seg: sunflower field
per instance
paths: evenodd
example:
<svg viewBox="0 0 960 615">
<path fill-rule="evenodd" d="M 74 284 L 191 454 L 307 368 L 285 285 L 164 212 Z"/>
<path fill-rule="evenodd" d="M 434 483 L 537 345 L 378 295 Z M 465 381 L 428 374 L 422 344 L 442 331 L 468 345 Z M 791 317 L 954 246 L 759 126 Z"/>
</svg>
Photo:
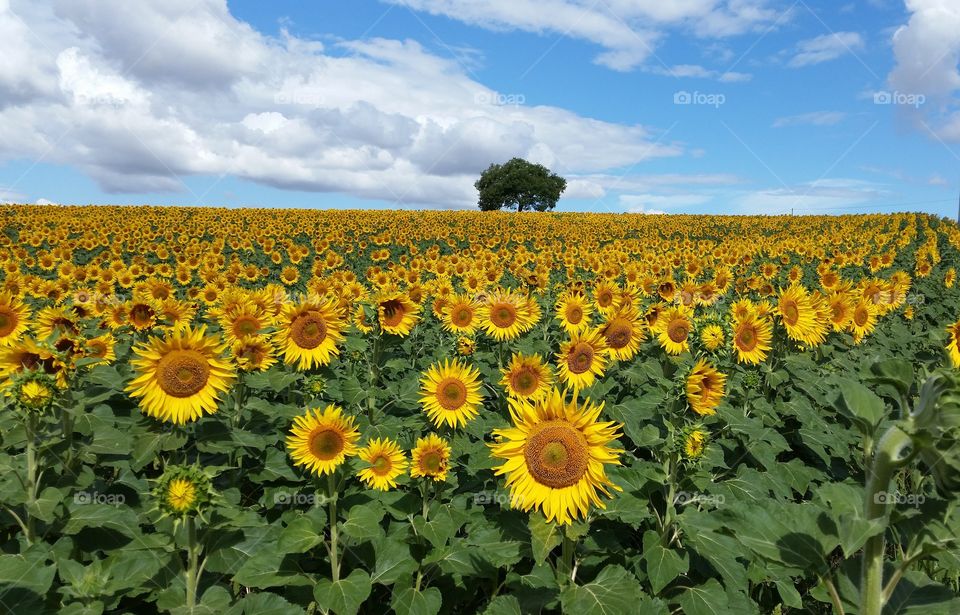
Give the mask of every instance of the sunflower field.
<svg viewBox="0 0 960 615">
<path fill-rule="evenodd" d="M 960 226 L 920 214 L 819 217 L 742 217 L 121 207 L 6 207 L 0 213 L 0 613 L 342 614 L 535 613 L 704 615 L 770 613 L 960 613 L 960 287 Z"/>
</svg>

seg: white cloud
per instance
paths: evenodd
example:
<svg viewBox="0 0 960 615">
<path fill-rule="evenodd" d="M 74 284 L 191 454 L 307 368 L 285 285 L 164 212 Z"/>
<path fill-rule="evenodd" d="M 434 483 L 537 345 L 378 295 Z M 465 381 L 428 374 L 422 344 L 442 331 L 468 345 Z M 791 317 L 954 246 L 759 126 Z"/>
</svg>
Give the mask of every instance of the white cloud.
<svg viewBox="0 0 960 615">
<path fill-rule="evenodd" d="M 842 178 L 820 180 L 787 187 L 759 190 L 742 194 L 735 201 L 739 206 L 742 213 L 765 214 L 775 214 L 790 213 L 792 209 L 795 213 L 824 214 L 833 211 L 843 211 L 847 208 L 860 206 L 883 199 L 889 194 L 881 186 L 861 180 Z"/>
<path fill-rule="evenodd" d="M 692 78 L 713 79 L 725 83 L 736 83 L 749 81 L 753 78 L 751 74 L 732 71 L 718 71 L 706 68 L 700 65 L 676 65 L 667 67 L 656 65 L 652 65 L 646 70 L 651 73 L 674 77 L 675 78 Z"/>
<path fill-rule="evenodd" d="M 927 179 L 927 184 L 933 186 L 948 186 L 951 184 L 945 178 L 940 175 L 935 173 Z"/>
<path fill-rule="evenodd" d="M 818 64 L 836 59 L 848 53 L 852 53 L 864 47 L 862 36 L 855 32 L 836 32 L 801 41 L 797 46 L 794 57 L 789 61 L 788 66 L 796 68 Z"/>
<path fill-rule="evenodd" d="M 35 205 L 58 205 L 55 202 L 42 198 L 35 200 Z"/>
<path fill-rule="evenodd" d="M 555 107 L 500 104 L 505 97 L 471 78 L 457 62 L 430 53 L 415 41 L 379 39 L 336 42 L 332 48 L 285 33 L 278 38 L 267 37 L 230 15 L 225 0 L 152 0 L 132 3 L 121 0 L 58 0 L 52 4 L 0 0 L 0 36 L 7 33 L 22 61 L 0 65 L 0 160 L 43 157 L 51 163 L 77 166 L 108 192 L 187 191 L 181 177 L 230 175 L 280 188 L 343 193 L 397 203 L 460 207 L 475 205 L 474 179 L 488 164 L 519 156 L 541 162 L 563 175 L 594 174 L 684 152 L 680 145 L 656 140 L 656 131 L 643 126 L 604 122 Z M 571 186 L 574 194 L 599 194 L 595 186 Z"/>
<path fill-rule="evenodd" d="M 670 209 L 700 205 L 710 202 L 712 197 L 706 194 L 683 193 L 685 194 L 624 194 L 619 197 L 620 204 L 633 213 L 667 213 L 662 208 Z"/>
<path fill-rule="evenodd" d="M 893 36 L 893 47 L 896 65 L 888 76 L 888 82 L 891 89 L 904 95 L 925 97 L 925 103 L 919 106 L 897 105 L 897 110 L 912 117 L 916 121 L 918 129 L 928 135 L 931 130 L 941 139 L 960 143 L 960 101 L 957 96 L 960 85 L 960 40 L 960 4 L 954 0 L 907 0 L 906 5 L 911 14 L 908 24 L 899 28 Z"/>
<path fill-rule="evenodd" d="M 847 114 L 843 112 L 827 111 L 815 112 L 777 118 L 771 126 L 777 128 L 793 126 L 830 126 L 838 124 L 846 118 Z"/>
<path fill-rule="evenodd" d="M 768 26 L 785 16 L 768 6 L 766 0 L 607 0 L 600 2 L 593 0 L 490 0 L 483 2 L 472 0 L 381 0 L 388 3 L 435 15 L 441 15 L 470 24 L 494 30 L 517 30 L 563 36 L 589 41 L 605 49 L 595 59 L 596 63 L 615 70 L 626 71 L 638 67 L 655 54 L 655 47 L 663 39 L 668 28 L 684 29 L 704 38 L 726 37 L 745 33 L 762 26 Z"/>
</svg>

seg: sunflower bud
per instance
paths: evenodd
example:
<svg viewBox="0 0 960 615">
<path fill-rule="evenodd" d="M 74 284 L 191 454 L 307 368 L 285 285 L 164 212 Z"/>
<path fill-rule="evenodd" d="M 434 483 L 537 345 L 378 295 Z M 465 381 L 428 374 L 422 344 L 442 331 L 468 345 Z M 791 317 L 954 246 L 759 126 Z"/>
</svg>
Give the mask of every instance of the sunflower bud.
<svg viewBox="0 0 960 615">
<path fill-rule="evenodd" d="M 210 477 L 198 466 L 167 466 L 155 485 L 152 493 L 157 502 L 158 509 L 166 515 L 181 518 L 193 515 L 202 516 L 203 510 L 213 499 L 215 495 Z"/>
<path fill-rule="evenodd" d="M 920 393 L 920 399 L 907 421 L 907 429 L 919 451 L 920 456 L 931 472 L 939 489 L 949 492 L 960 491 L 960 407 L 960 376 L 952 372 L 940 371 L 931 376 L 924 384 Z"/>
</svg>

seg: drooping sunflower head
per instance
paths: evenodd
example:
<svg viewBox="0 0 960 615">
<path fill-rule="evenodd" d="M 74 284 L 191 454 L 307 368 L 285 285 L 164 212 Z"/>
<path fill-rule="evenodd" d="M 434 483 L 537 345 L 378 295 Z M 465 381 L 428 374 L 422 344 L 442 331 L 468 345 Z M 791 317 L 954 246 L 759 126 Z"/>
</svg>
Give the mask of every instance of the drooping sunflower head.
<svg viewBox="0 0 960 615">
<path fill-rule="evenodd" d="M 600 329 L 610 356 L 618 360 L 625 361 L 629 360 L 635 356 L 644 337 L 644 330 L 637 313 L 633 308 L 628 306 L 610 315 Z"/>
<path fill-rule="evenodd" d="M 377 302 L 377 309 L 380 326 L 385 332 L 401 336 L 409 335 L 413 327 L 420 319 L 421 306 L 413 302 L 406 293 L 391 292 L 379 296 Z"/>
<path fill-rule="evenodd" d="M 328 474 L 336 470 L 349 456 L 357 455 L 357 444 L 360 434 L 355 424 L 354 416 L 344 415 L 340 408 L 334 405 L 329 405 L 322 410 L 316 409 L 308 409 L 305 414 L 294 419 L 294 424 L 286 440 L 287 449 L 296 466 L 301 466 L 318 476 Z"/>
<path fill-rule="evenodd" d="M 0 296 L 0 346 L 8 346 L 19 339 L 29 326 L 29 309 L 15 296 L 8 292 L 2 292 Z"/>
<path fill-rule="evenodd" d="M 725 341 L 725 337 L 721 326 L 716 324 L 708 324 L 701 330 L 700 335 L 701 341 L 706 349 L 712 352 L 724 346 Z"/>
<path fill-rule="evenodd" d="M 254 335 L 235 340 L 231 346 L 231 353 L 240 371 L 247 372 L 257 372 L 266 370 L 277 363 L 275 346 L 271 339 L 264 335 Z"/>
<path fill-rule="evenodd" d="M 396 481 L 407 469 L 408 463 L 403 452 L 395 441 L 387 439 L 377 439 L 372 440 L 358 453 L 358 457 L 369 465 L 358 471 L 358 476 L 367 486 L 378 490 L 385 491 L 396 486 Z"/>
<path fill-rule="evenodd" d="M 442 321 L 444 328 L 452 332 L 464 335 L 472 335 L 477 328 L 478 320 L 478 314 L 482 305 L 470 296 L 455 294 L 448 298 L 443 308 Z"/>
<path fill-rule="evenodd" d="M 478 415 L 478 410 L 482 401 L 480 390 L 479 370 L 458 360 L 445 360 L 430 367 L 421 380 L 421 402 L 427 415 L 437 427 L 446 424 L 454 427 L 463 426 Z"/>
<path fill-rule="evenodd" d="M 553 373 L 538 354 L 526 355 L 514 353 L 508 366 L 500 371 L 503 376 L 501 383 L 509 396 L 528 399 L 536 399 L 546 394 L 551 388 L 553 381 Z"/>
<path fill-rule="evenodd" d="M 693 327 L 689 310 L 681 306 L 675 306 L 670 308 L 657 319 L 657 338 L 661 346 L 668 354 L 675 355 L 681 354 L 689 348 L 689 335 Z"/>
<path fill-rule="evenodd" d="M 621 490 L 606 477 L 605 465 L 619 465 L 619 456 L 623 451 L 608 445 L 619 436 L 620 424 L 598 421 L 603 405 L 594 405 L 589 400 L 568 402 L 560 392 L 555 389 L 534 404 L 524 400 L 509 400 L 513 427 L 494 431 L 495 442 L 489 445 L 494 458 L 503 460 L 503 464 L 496 468 L 495 475 L 504 475 L 511 494 L 511 506 L 525 511 L 540 509 L 549 521 L 567 525 L 577 518 L 585 518 L 591 506 L 606 507 L 599 495 L 610 496 L 610 489 Z"/>
<path fill-rule="evenodd" d="M 586 388 L 593 384 L 598 377 L 602 377 L 607 363 L 607 354 L 608 348 L 604 338 L 598 329 L 588 329 L 583 332 L 571 335 L 570 340 L 562 344 L 560 350 L 556 357 L 559 368 L 559 375 L 564 384 L 578 391 Z"/>
<path fill-rule="evenodd" d="M 8 346 L 0 346 L 0 388 L 7 389 L 17 375 L 34 373 L 44 375 L 53 379 L 59 389 L 65 389 L 68 385 L 68 366 L 54 348 L 44 343 L 39 343 L 29 337 L 23 337 Z"/>
<path fill-rule="evenodd" d="M 955 368 L 960 368 L 960 320 L 947 328 L 948 337 L 947 350 Z"/>
<path fill-rule="evenodd" d="M 298 370 L 305 371 L 317 366 L 327 365 L 339 352 L 338 344 L 343 338 L 343 331 L 345 324 L 334 301 L 329 298 L 312 297 L 298 304 L 284 306 L 277 338 L 286 364 L 295 364 Z"/>
<path fill-rule="evenodd" d="M 199 419 L 205 413 L 216 413 L 219 396 L 228 390 L 235 378 L 235 371 L 223 354 L 225 347 L 217 336 L 207 336 L 205 326 L 198 329 L 187 328 L 182 331 L 173 331 L 163 338 L 154 337 L 134 349 L 134 358 L 130 361 L 136 375 L 126 389 L 131 396 L 139 399 L 141 410 L 154 418 L 180 425 Z"/>
<path fill-rule="evenodd" d="M 752 364 L 757 364 L 764 361 L 771 347 L 772 333 L 772 325 L 769 320 L 754 313 L 749 313 L 742 319 L 734 322 L 733 340 L 738 362 Z"/>
<path fill-rule="evenodd" d="M 875 304 L 868 300 L 863 299 L 854 306 L 848 327 L 853 334 L 854 342 L 858 344 L 875 329 L 880 310 Z"/>
<path fill-rule="evenodd" d="M 581 294 L 569 292 L 563 294 L 557 302 L 556 309 L 556 317 L 561 323 L 564 329 L 568 334 L 577 333 L 589 327 L 592 313 L 592 308 L 591 304 L 587 302 Z"/>
<path fill-rule="evenodd" d="M 700 458 L 705 451 L 708 441 L 708 433 L 701 429 L 693 429 L 688 431 L 684 436 L 683 446 L 684 456 L 690 460 L 695 460 Z"/>
<path fill-rule="evenodd" d="M 158 509 L 163 513 L 180 519 L 194 515 L 202 516 L 203 508 L 215 498 L 215 494 L 211 478 L 198 466 L 186 466 L 172 465 L 166 467 L 163 473 L 158 479 L 152 493 L 156 500 Z"/>
<path fill-rule="evenodd" d="M 426 477 L 438 481 L 444 481 L 449 469 L 451 449 L 447 441 L 432 433 L 427 436 L 418 439 L 414 448 L 411 453 L 411 459 L 410 474 L 412 478 Z"/>
<path fill-rule="evenodd" d="M 686 379 L 686 392 L 687 400 L 694 412 L 702 416 L 713 415 L 723 398 L 727 376 L 717 370 L 704 359 L 699 359 Z"/>
</svg>

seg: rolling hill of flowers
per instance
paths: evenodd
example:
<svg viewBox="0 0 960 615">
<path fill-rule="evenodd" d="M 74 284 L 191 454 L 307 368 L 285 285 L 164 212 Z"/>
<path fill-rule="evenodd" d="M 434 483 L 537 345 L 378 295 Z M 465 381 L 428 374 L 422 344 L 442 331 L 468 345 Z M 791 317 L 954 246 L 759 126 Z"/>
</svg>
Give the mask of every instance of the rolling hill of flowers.
<svg viewBox="0 0 960 615">
<path fill-rule="evenodd" d="M 0 611 L 16 613 L 405 614 L 639 613 L 704 615 L 766 613 L 960 613 L 960 452 L 956 444 L 960 429 L 960 228 L 952 222 L 917 214 L 828 217 L 741 217 L 120 207 L 6 207 L 0 210 Z"/>
</svg>

